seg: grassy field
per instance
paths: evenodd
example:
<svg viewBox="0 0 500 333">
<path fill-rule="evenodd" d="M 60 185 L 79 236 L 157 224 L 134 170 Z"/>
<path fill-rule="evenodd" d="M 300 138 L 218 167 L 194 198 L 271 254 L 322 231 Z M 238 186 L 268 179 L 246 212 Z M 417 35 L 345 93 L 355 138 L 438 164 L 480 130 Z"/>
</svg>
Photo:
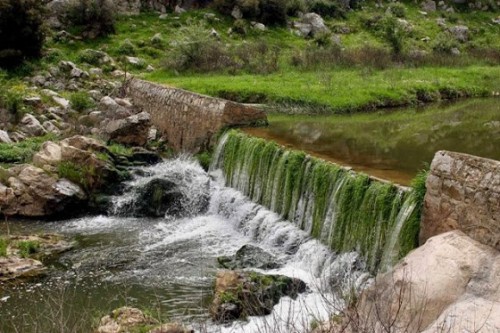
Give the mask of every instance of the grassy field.
<svg viewBox="0 0 500 333">
<path fill-rule="evenodd" d="M 500 25 L 491 22 L 498 15 L 493 12 L 448 13 L 440 11 L 423 15 L 419 6 L 405 3 L 406 11 L 403 18 L 411 28 L 404 36 L 402 54 L 392 55 L 391 45 L 384 33 L 383 22 L 387 9 L 375 7 L 374 3 L 368 2 L 363 10 L 349 11 L 344 19 L 326 19 L 327 26 L 340 41 L 340 45 L 332 45 L 329 39 L 299 37 L 289 27 L 269 28 L 264 31 L 254 30 L 247 21 L 246 34 L 230 33 L 235 24 L 233 19 L 208 10 L 191 11 L 180 15 L 170 14 L 160 20 L 158 13 L 144 13 L 139 15 L 118 17 L 115 34 L 93 40 L 58 41 L 49 37 L 42 60 L 27 65 L 3 79 L 0 73 L 3 89 L 8 89 L 10 80 L 41 70 L 47 70 L 62 60 L 71 60 L 84 70 L 94 67 L 84 60 L 84 49 L 103 50 L 116 59 L 120 68 L 145 79 L 242 102 L 271 104 L 281 111 L 312 113 L 345 113 L 382 107 L 399 106 L 469 96 L 490 96 L 500 91 Z M 447 29 L 456 25 L 466 25 L 469 29 L 469 39 L 463 43 L 451 40 Z M 145 66 L 125 65 L 125 56 L 140 57 Z M 453 47 L 462 53 L 458 56 L 435 51 Z M 417 61 L 411 54 L 417 51 L 426 55 Z M 209 37 L 211 29 L 217 30 L 218 38 Z M 437 19 L 444 20 L 447 28 L 439 27 Z M 146 64 L 155 68 L 145 72 Z M 106 75 L 112 70 L 104 67 Z M 299 19 L 291 18 L 290 23 Z"/>
</svg>

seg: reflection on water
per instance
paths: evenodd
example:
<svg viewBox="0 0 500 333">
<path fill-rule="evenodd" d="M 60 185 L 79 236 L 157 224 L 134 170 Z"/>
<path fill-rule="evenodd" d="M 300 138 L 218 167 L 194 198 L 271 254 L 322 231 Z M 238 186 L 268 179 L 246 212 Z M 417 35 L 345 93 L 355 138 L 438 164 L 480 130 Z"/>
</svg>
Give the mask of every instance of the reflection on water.
<svg viewBox="0 0 500 333">
<path fill-rule="evenodd" d="M 436 105 L 422 109 L 416 108 L 356 115 L 314 116 L 269 115 L 269 128 L 247 128 L 245 132 L 260 137 L 273 140 L 285 146 L 295 149 L 303 150 L 313 155 L 348 166 L 371 175 L 405 185 L 409 183 L 418 171 L 431 161 L 437 150 L 448 150 L 472 154 L 493 159 L 500 159 L 500 99 L 478 99 L 443 105 Z"/>
</svg>

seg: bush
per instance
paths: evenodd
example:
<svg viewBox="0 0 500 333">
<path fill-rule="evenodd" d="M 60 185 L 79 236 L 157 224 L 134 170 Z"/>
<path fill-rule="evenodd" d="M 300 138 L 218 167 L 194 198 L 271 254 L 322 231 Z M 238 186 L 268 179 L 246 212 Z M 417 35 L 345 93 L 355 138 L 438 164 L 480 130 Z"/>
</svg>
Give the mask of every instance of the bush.
<svg viewBox="0 0 500 333">
<path fill-rule="evenodd" d="M 94 104 L 88 93 L 87 93 L 83 91 L 79 92 L 76 92 L 71 95 L 69 99 L 70 99 L 70 104 L 73 109 L 80 112 L 90 108 L 94 106 Z"/>
<path fill-rule="evenodd" d="M 388 8 L 388 10 L 391 14 L 395 16 L 395 17 L 402 18 L 406 17 L 406 14 L 407 10 L 404 4 L 397 2 L 395 3 L 391 3 Z"/>
<path fill-rule="evenodd" d="M 316 0 L 310 4 L 310 11 L 318 14 L 324 17 L 337 18 L 344 18 L 346 9 L 339 2 L 335 0 Z"/>
<path fill-rule="evenodd" d="M 43 5 L 42 1 L 36 0 L 0 0 L 0 67 L 9 68 L 17 66 L 26 58 L 36 58 L 40 56 L 43 43 L 45 36 L 43 26 Z"/>
<path fill-rule="evenodd" d="M 305 1 L 306 0 L 290 0 L 287 2 L 286 11 L 287 15 L 292 16 L 298 16 L 299 12 L 300 12 L 304 13 L 308 11 L 308 7 Z"/>
<path fill-rule="evenodd" d="M 136 48 L 129 39 L 124 40 L 119 46 L 117 50 L 117 53 L 124 55 L 132 56 L 136 55 Z"/>
<path fill-rule="evenodd" d="M 225 15 L 230 15 L 235 6 L 238 6 L 242 12 L 243 18 L 258 21 L 267 25 L 274 26 L 284 26 L 287 22 L 287 0 L 214 0 L 214 8 Z"/>
<path fill-rule="evenodd" d="M 23 100 L 26 94 L 26 87 L 23 85 L 15 85 L 6 89 L 0 87 L 0 106 L 4 108 L 17 118 L 20 118 L 24 112 L 24 105 Z M 17 122 L 20 119 L 16 119 Z"/>
<path fill-rule="evenodd" d="M 452 37 L 449 33 L 445 32 L 440 32 L 442 33 L 437 34 L 433 42 L 432 43 L 432 47 L 435 52 L 439 53 L 450 54 L 452 49 L 458 47 L 458 43 L 455 38 Z"/>
<path fill-rule="evenodd" d="M 405 30 L 398 21 L 397 18 L 391 15 L 387 15 L 383 21 L 383 35 L 384 39 L 388 42 L 391 47 L 393 54 L 398 55 L 402 53 L 404 45 L 405 37 L 406 39 L 407 34 Z"/>
<path fill-rule="evenodd" d="M 92 39 L 110 34 L 115 32 L 115 8 L 112 0 L 71 0 L 68 4 L 61 20 L 67 27 L 79 30 L 83 37 Z"/>
</svg>

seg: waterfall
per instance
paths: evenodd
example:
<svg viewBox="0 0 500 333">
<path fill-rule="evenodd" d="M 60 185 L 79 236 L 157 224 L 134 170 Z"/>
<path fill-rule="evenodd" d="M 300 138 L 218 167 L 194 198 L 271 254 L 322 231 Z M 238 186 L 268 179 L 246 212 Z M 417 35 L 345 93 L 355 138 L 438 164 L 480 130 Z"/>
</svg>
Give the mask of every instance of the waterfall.
<svg viewBox="0 0 500 333">
<path fill-rule="evenodd" d="M 303 152 L 285 149 L 274 142 L 249 136 L 235 129 L 226 133 L 221 139 L 216 151 L 211 170 L 221 169 L 227 186 L 237 189 L 258 203 L 263 205 L 278 214 L 281 218 L 289 221 L 336 252 L 341 253 L 356 251 L 364 258 L 371 272 L 388 268 L 417 245 L 417 239 L 419 220 L 419 210 L 415 209 L 417 203 L 411 190 L 396 185 L 375 180 L 363 174 L 358 174 L 334 164 L 307 155 Z"/>
</svg>

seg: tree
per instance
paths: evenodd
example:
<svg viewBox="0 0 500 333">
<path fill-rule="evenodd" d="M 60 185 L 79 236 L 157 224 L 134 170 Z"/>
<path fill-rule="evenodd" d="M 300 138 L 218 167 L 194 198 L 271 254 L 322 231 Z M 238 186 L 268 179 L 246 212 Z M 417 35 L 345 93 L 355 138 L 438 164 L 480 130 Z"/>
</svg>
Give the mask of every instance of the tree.
<svg viewBox="0 0 500 333">
<path fill-rule="evenodd" d="M 13 67 L 18 65 L 27 58 L 35 58 L 40 56 L 45 35 L 43 27 L 43 11 L 44 7 L 42 2 L 38 0 L 0 0 L 0 67 L 8 68 Z"/>
</svg>

